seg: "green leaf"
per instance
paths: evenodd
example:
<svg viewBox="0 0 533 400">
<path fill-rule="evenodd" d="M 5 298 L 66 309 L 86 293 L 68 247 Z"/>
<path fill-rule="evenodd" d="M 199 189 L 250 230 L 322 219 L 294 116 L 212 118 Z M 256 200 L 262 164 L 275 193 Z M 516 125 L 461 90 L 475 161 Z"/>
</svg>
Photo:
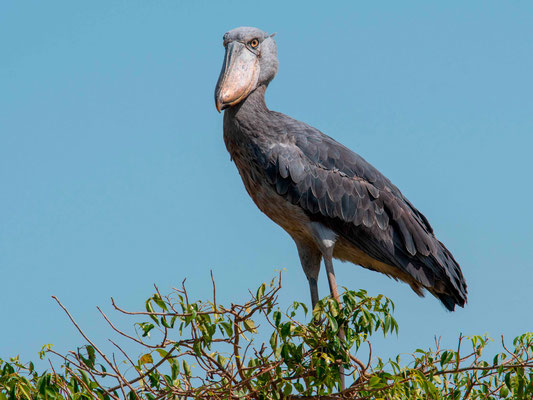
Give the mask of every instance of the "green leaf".
<svg viewBox="0 0 533 400">
<path fill-rule="evenodd" d="M 202 344 L 201 340 L 196 340 L 193 345 L 193 350 L 197 356 L 201 356 L 202 354 L 202 348 L 201 344 Z"/>
<path fill-rule="evenodd" d="M 158 352 L 161 357 L 162 358 L 163 358 L 167 357 L 168 353 L 166 350 L 162 349 L 156 349 L 157 353 Z"/>
<path fill-rule="evenodd" d="M 283 390 L 283 394 L 286 396 L 289 396 L 292 392 L 292 386 L 289 382 L 285 383 Z"/>
<path fill-rule="evenodd" d="M 89 345 L 87 345 L 86 348 L 89 359 L 91 362 L 94 367 L 95 357 L 95 350 L 93 346 Z"/>
<path fill-rule="evenodd" d="M 274 356 L 277 361 L 280 358 L 281 352 L 283 348 L 283 346 L 280 346 L 276 348 L 274 352 Z"/>
<path fill-rule="evenodd" d="M 40 352 L 39 353 L 39 358 L 42 360 L 47 352 L 53 347 L 53 344 L 46 344 L 44 345 L 43 345 Z"/>
<path fill-rule="evenodd" d="M 249 319 L 243 321 L 244 326 L 246 330 L 252 333 L 256 333 L 257 331 L 257 329 L 253 320 Z"/>
<path fill-rule="evenodd" d="M 165 311 L 168 311 L 167 307 L 165 303 L 158 294 L 155 294 L 152 298 L 157 305 L 162 309 Z"/>
<path fill-rule="evenodd" d="M 280 324 L 281 318 L 281 312 L 277 311 L 276 310 L 273 314 L 274 323 L 277 328 Z"/>
<path fill-rule="evenodd" d="M 334 332 L 337 332 L 338 330 L 338 324 L 335 318 L 334 318 L 329 315 L 327 315 L 327 317 L 329 321 L 331 328 Z"/>
<path fill-rule="evenodd" d="M 217 362 L 223 367 L 224 367 L 226 362 L 226 358 L 219 354 L 217 354 Z"/>
<path fill-rule="evenodd" d="M 443 367 L 450 362 L 454 356 L 454 352 L 452 351 L 444 351 L 441 356 L 440 363 L 442 368 Z"/>
<path fill-rule="evenodd" d="M 505 374 L 504 381 L 506 385 L 509 390 L 512 390 L 511 381 L 511 373 L 509 372 Z"/>
<path fill-rule="evenodd" d="M 174 328 L 174 325 L 177 318 L 177 315 L 174 315 L 171 319 L 170 324 L 170 328 Z"/>
<path fill-rule="evenodd" d="M 271 335 L 270 342 L 271 347 L 274 351 L 277 347 L 277 340 L 278 336 L 277 332 L 275 332 Z"/>
<path fill-rule="evenodd" d="M 167 328 L 171 329 L 172 327 L 172 326 L 168 324 L 166 318 L 163 316 L 161 316 L 160 319 L 161 325 L 162 325 Z"/>
<path fill-rule="evenodd" d="M 188 364 L 185 360 L 182 360 L 182 367 L 185 375 L 189 377 L 191 376 L 191 372 L 190 368 Z"/>
<path fill-rule="evenodd" d="M 151 298 L 147 300 L 146 299 L 145 307 L 147 312 L 151 313 L 155 313 L 154 312 L 151 302 Z"/>
<path fill-rule="evenodd" d="M 287 322 L 281 326 L 280 335 L 282 339 L 283 339 L 287 338 L 290 333 L 291 327 L 292 324 L 289 322 Z"/>
<path fill-rule="evenodd" d="M 142 337 L 150 337 L 150 331 L 155 327 L 153 324 L 149 323 L 140 323 L 139 325 L 143 331 Z"/>
<path fill-rule="evenodd" d="M 153 309 L 151 302 L 152 299 L 150 298 L 145 302 L 147 312 L 152 313 L 156 312 Z M 158 318 L 154 315 L 149 315 L 149 316 L 159 327 L 159 322 Z"/>
<path fill-rule="evenodd" d="M 373 376 L 369 379 L 368 384 L 372 387 L 376 387 L 380 386 L 381 382 L 381 379 L 377 376 Z"/>
<path fill-rule="evenodd" d="M 256 293 L 256 298 L 259 302 L 264 295 L 266 287 L 266 285 L 264 282 L 258 289 Z"/>
<path fill-rule="evenodd" d="M 504 386 L 500 389 L 499 396 L 502 398 L 506 398 L 509 394 L 509 389 L 505 386 Z"/>
<path fill-rule="evenodd" d="M 176 362 L 175 362 L 171 364 L 171 374 L 172 380 L 176 380 L 179 374 L 179 364 Z"/>
<path fill-rule="evenodd" d="M 220 325 L 222 326 L 228 338 L 233 336 L 233 324 L 229 322 L 222 322 Z"/>
<path fill-rule="evenodd" d="M 90 381 L 89 376 L 86 371 L 82 370 L 79 370 L 79 372 L 82 378 L 82 381 L 88 386 L 90 385 Z"/>
</svg>

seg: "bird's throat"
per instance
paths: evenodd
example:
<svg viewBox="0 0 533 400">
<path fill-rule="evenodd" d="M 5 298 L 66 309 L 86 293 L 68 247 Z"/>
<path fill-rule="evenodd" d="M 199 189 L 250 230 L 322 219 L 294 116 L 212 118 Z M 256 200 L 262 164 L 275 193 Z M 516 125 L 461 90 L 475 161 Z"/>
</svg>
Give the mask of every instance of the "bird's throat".
<svg viewBox="0 0 533 400">
<path fill-rule="evenodd" d="M 268 113 L 269 111 L 266 105 L 265 98 L 266 86 L 261 85 L 249 94 L 246 99 L 245 99 L 238 104 L 225 110 L 225 114 L 229 117 L 235 118 L 239 120 L 243 118 L 248 119 L 254 115 Z"/>
</svg>

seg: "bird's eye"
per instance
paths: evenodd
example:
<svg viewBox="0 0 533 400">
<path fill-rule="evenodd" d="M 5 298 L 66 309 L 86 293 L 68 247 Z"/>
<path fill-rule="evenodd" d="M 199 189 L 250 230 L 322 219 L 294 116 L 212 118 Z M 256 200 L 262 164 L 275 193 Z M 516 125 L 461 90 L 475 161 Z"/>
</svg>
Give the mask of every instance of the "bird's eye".
<svg viewBox="0 0 533 400">
<path fill-rule="evenodd" d="M 258 44 L 259 46 L 259 41 L 256 39 L 252 39 L 249 43 L 252 48 L 257 48 Z"/>
</svg>

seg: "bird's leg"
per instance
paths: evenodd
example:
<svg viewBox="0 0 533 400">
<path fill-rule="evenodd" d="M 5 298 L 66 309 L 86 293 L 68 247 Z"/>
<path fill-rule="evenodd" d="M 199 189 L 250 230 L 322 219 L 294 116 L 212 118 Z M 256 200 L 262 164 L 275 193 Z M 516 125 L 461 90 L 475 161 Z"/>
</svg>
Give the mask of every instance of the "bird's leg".
<svg viewBox="0 0 533 400">
<path fill-rule="evenodd" d="M 315 240 L 324 259 L 330 289 L 332 297 L 340 303 L 340 297 L 338 292 L 332 260 L 333 256 L 333 252 L 337 238 L 337 234 L 330 229 L 318 222 L 313 222 L 311 225 Z"/>
<path fill-rule="evenodd" d="M 332 297 L 336 300 L 340 307 L 341 306 L 340 297 L 338 292 L 332 260 L 337 236 L 334 232 L 320 223 L 315 222 L 311 224 L 315 238 L 324 259 L 329 285 Z M 341 392 L 345 387 L 344 367 L 339 366 L 339 372 L 341 383 L 340 388 Z M 338 337 L 344 342 L 345 336 L 344 331 L 341 326 L 338 333 Z"/>
<path fill-rule="evenodd" d="M 314 308 L 319 299 L 318 292 L 318 285 L 317 283 L 322 255 L 319 249 L 312 243 L 307 243 L 299 241 L 295 241 L 297 246 L 300 259 L 302 266 L 308 280 L 310 289 L 312 307 Z"/>
<path fill-rule="evenodd" d="M 317 279 L 316 279 L 312 277 L 308 277 L 308 282 L 309 282 L 311 298 L 312 308 L 314 309 L 319 299 L 318 292 L 318 288 Z"/>
<path fill-rule="evenodd" d="M 332 297 L 340 303 L 340 297 L 338 293 L 332 260 L 333 256 L 333 252 L 337 238 L 337 234 L 319 222 L 312 222 L 311 227 L 315 241 L 324 259 L 329 284 Z"/>
<path fill-rule="evenodd" d="M 333 248 L 327 250 L 327 254 L 324 254 L 324 261 L 326 269 L 327 276 L 331 294 L 334 299 L 340 304 L 340 297 L 338 291 L 334 270 L 332 259 Z"/>
<path fill-rule="evenodd" d="M 338 291 L 332 260 L 333 250 L 333 246 L 325 250 L 323 254 L 331 295 L 335 299 L 339 305 L 339 307 L 341 306 L 340 297 Z M 341 382 L 341 391 L 345 389 L 345 384 L 344 367 L 340 366 L 339 371 Z M 338 337 L 344 342 L 345 336 L 344 331 L 341 326 L 338 333 Z"/>
</svg>

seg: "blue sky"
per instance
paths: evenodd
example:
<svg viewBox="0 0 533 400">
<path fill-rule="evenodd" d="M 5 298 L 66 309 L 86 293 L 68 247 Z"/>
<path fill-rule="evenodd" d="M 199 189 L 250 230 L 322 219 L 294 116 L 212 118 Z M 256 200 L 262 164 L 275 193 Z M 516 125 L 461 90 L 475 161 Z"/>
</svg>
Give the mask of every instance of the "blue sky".
<svg viewBox="0 0 533 400">
<path fill-rule="evenodd" d="M 293 300 L 309 302 L 308 288 L 294 246 L 287 234 L 259 212 L 247 195 L 222 142 L 222 117 L 214 109 L 213 92 L 223 59 L 222 35 L 231 28 L 249 24 L 277 34 L 280 72 L 267 91 L 268 106 L 317 127 L 363 156 L 390 178 L 430 220 L 438 236 L 459 260 L 470 289 L 467 308 L 448 314 L 433 297 L 419 298 L 405 285 L 350 264 L 335 263 L 339 284 L 387 295 L 396 302 L 400 336 L 376 343 L 375 355 L 388 355 L 430 345 L 435 335 L 444 335 L 446 344 L 453 345 L 459 333 L 513 336 L 533 328 L 533 226 L 532 188 L 533 106 L 533 3 L 524 1 L 421 2 L 268 2 L 144 1 L 43 2 L 1 1 L 0 6 L 0 265 L 1 359 L 16 354 L 33 360 L 43 343 L 52 343 L 63 353 L 83 343 L 50 296 L 58 296 L 97 343 L 112 335 L 94 307 L 110 311 L 109 296 L 129 309 L 141 309 L 155 282 L 164 293 L 186 278 L 192 297 L 209 297 L 209 270 L 214 270 L 220 302 L 243 300 L 248 290 L 273 277 L 276 270 L 286 268 L 281 305 L 286 306 Z M 322 297 L 327 294 L 327 282 L 323 273 L 319 284 Z"/>
</svg>

